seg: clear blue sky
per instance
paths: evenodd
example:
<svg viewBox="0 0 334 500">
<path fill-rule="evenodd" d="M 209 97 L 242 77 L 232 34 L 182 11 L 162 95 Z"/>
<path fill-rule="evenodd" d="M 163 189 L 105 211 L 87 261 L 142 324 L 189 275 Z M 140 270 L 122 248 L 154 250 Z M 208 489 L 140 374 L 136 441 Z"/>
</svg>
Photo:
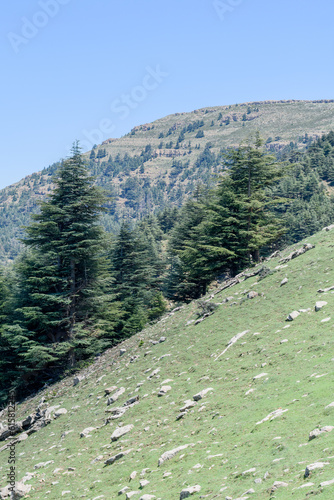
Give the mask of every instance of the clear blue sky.
<svg viewBox="0 0 334 500">
<path fill-rule="evenodd" d="M 1 92 L 1 164 L 0 189 L 68 155 L 68 147 L 78 138 L 88 150 L 98 138 L 121 137 L 133 127 L 175 112 L 188 111 L 203 107 L 266 99 L 312 99 L 333 98 L 333 66 L 334 40 L 333 33 L 334 3 L 329 0 L 219 0 L 17 0 L 2 4 L 0 23 L 0 53 L 2 65 Z"/>
</svg>

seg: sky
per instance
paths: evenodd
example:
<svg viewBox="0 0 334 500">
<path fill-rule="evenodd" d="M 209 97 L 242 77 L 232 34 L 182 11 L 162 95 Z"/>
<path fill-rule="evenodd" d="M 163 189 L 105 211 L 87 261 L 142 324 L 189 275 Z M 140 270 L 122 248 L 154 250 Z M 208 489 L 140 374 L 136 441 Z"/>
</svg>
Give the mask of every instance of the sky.
<svg viewBox="0 0 334 500">
<path fill-rule="evenodd" d="M 0 21 L 0 59 L 3 67 L 0 82 L 1 123 L 0 127 L 1 149 L 0 189 L 69 155 L 71 144 L 78 139 L 85 151 L 106 139 L 125 135 L 135 126 L 155 120 L 176 112 L 186 112 L 206 107 L 272 99 L 296 99 L 309 100 L 333 98 L 334 67 L 332 60 L 334 45 L 332 22 L 334 15 L 334 2 L 327 0 L 169 0 L 17 0 L 3 3 Z"/>
</svg>

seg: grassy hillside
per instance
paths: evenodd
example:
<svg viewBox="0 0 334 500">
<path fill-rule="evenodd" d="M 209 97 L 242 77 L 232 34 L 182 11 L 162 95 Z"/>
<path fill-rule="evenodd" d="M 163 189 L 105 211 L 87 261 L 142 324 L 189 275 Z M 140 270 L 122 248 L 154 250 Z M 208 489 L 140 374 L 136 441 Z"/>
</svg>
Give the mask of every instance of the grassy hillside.
<svg viewBox="0 0 334 500">
<path fill-rule="evenodd" d="M 331 500 L 334 494 L 334 483 L 328 486 L 320 484 L 334 479 L 334 432 L 325 432 L 309 441 L 310 431 L 334 425 L 333 389 L 333 321 L 334 291 L 317 292 L 334 285 L 334 265 L 333 260 L 334 230 L 320 232 L 265 263 L 272 271 L 263 279 L 254 276 L 222 291 L 214 287 L 206 299 L 219 304 L 214 313 L 196 325 L 198 304 L 194 302 L 171 313 L 121 345 L 106 352 L 80 373 L 86 377 L 73 387 L 73 376 L 47 388 L 18 406 L 18 416 L 20 420 L 40 408 L 56 405 L 68 411 L 17 445 L 17 479 L 21 480 L 28 471 L 34 476 L 25 483 L 33 486 L 28 496 L 34 500 L 67 498 L 104 499 L 125 498 L 175 500 L 184 488 L 199 485 L 201 489 L 193 498 L 305 499 L 316 494 L 320 500 Z M 115 407 L 121 407 L 137 395 L 139 399 L 121 416 L 104 425 Z M 279 260 L 307 242 L 316 247 L 285 263 Z M 126 389 L 116 402 L 107 406 L 106 390 L 112 386 Z M 8 450 L 1 450 L 1 485 L 6 486 Z M 133 424 L 132 430 L 116 441 L 110 441 L 114 430 Z M 164 453 L 185 445 L 174 457 L 158 465 Z M 121 452 L 125 455 L 109 466 L 103 463 Z M 294 321 L 285 321 L 290 312 L 303 310 Z M 194 402 L 193 395 L 210 388 L 200 401 Z M 178 414 L 188 399 L 188 411 L 177 421 Z M 304 478 L 306 466 L 322 462 Z M 93 426 L 88 436 L 80 438 L 80 431 Z M 162 386 L 170 386 L 164 396 L 157 396 Z M 316 313 L 316 301 L 328 302 Z M 259 294 L 252 299 L 246 298 L 251 290 Z M 130 489 L 118 496 L 118 492 L 126 487 Z M 127 350 L 121 357 L 120 348 Z M 289 279 L 281 286 L 283 278 Z M 5 423 L 6 412 L 1 417 Z"/>
<path fill-rule="evenodd" d="M 97 183 L 105 188 L 111 197 L 107 213 L 104 218 L 104 225 L 110 231 L 116 232 L 124 215 L 135 220 L 169 205 L 181 206 L 187 196 L 192 193 L 198 183 L 206 184 L 219 172 L 220 152 L 226 148 L 236 146 L 257 129 L 267 142 L 267 148 L 279 153 L 291 147 L 302 149 L 312 140 L 332 130 L 334 121 L 334 101 L 267 101 L 202 109 L 187 113 L 177 113 L 148 124 L 136 127 L 127 135 L 118 139 L 109 139 L 86 155 L 91 171 L 97 178 Z M 12 261 L 21 248 L 17 238 L 22 235 L 21 226 L 29 223 L 30 214 L 37 210 L 36 202 L 47 195 L 52 188 L 52 177 L 58 165 L 54 165 L 0 191 L 0 262 Z"/>
</svg>

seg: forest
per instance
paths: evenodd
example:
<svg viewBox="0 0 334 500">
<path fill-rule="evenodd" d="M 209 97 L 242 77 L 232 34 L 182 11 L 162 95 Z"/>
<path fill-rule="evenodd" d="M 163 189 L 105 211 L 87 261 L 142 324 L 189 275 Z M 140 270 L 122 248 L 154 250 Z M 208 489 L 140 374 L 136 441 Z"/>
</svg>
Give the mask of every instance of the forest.
<svg viewBox="0 0 334 500">
<path fill-rule="evenodd" d="M 14 389 L 22 397 L 84 366 L 105 349 L 140 331 L 147 323 L 156 321 L 170 308 L 203 296 L 213 280 L 224 280 L 269 255 L 320 230 L 334 220 L 334 131 L 311 143 L 304 152 L 296 151 L 293 145 L 277 155 L 270 152 L 258 134 L 234 148 L 222 151 L 220 156 L 213 154 L 208 143 L 201 154 L 195 175 L 212 167 L 217 174 L 208 182 L 199 182 L 192 195 L 180 203 L 172 197 L 164 208 L 151 215 L 144 214 L 137 223 L 129 216 L 120 220 L 116 234 L 107 231 L 103 222 L 105 214 L 113 208 L 113 194 L 97 184 L 82 156 L 78 142 L 74 144 L 71 157 L 52 170 L 54 188 L 31 217 L 29 223 L 22 231 L 21 244 L 24 248 L 11 264 L 0 269 L 0 350 L 0 405 L 5 403 L 9 389 Z M 108 160 L 103 167 L 107 176 L 112 176 L 122 168 L 139 168 L 144 158 L 117 158 Z M 129 177 L 124 187 L 131 210 L 139 210 L 137 189 L 143 189 Z M 188 164 L 175 159 L 170 176 L 191 175 Z M 201 122 L 197 121 L 196 128 L 201 131 Z M 144 155 L 153 155 L 148 147 Z"/>
</svg>

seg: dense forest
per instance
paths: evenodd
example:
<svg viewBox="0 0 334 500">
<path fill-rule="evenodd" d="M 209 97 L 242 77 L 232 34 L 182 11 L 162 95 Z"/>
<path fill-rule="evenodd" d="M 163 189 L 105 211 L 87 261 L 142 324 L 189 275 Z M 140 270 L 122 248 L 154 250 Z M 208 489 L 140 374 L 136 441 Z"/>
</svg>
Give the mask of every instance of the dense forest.
<svg viewBox="0 0 334 500">
<path fill-rule="evenodd" d="M 71 158 L 52 168 L 53 188 L 22 231 L 21 244 L 24 248 L 13 264 L 0 270 L 0 347 L 2 354 L 0 362 L 0 399 L 5 402 L 10 387 L 15 387 L 19 395 L 23 396 L 58 378 L 68 371 L 77 369 L 104 349 L 141 330 L 148 322 L 157 320 L 171 305 L 196 299 L 205 294 L 211 281 L 231 276 L 274 251 L 314 233 L 334 220 L 334 198 L 332 194 L 334 179 L 334 132 L 314 142 L 310 142 L 305 152 L 297 151 L 293 144 L 277 155 L 270 152 L 258 134 L 236 148 L 222 150 L 220 155 L 213 153 L 209 142 L 199 156 L 194 180 L 188 163 L 174 159 L 170 176 L 183 176 L 193 182 L 203 179 L 187 199 L 174 193 L 158 212 L 149 210 L 149 204 L 161 196 L 158 188 L 151 189 L 130 176 L 123 186 L 129 210 L 119 217 L 113 236 L 106 226 L 106 214 L 115 210 L 114 191 L 97 184 L 91 173 L 93 156 L 106 154 L 103 150 L 93 149 L 88 164 L 83 160 L 78 143 L 74 145 Z M 111 177 L 128 169 L 140 168 L 153 152 L 148 146 L 140 157 L 108 158 L 98 165 Z M 134 223 L 131 212 L 140 212 L 139 222 Z M 197 121 L 195 130 L 201 131 L 201 122 Z M 187 131 L 182 129 L 179 135 L 179 142 Z"/>
</svg>

